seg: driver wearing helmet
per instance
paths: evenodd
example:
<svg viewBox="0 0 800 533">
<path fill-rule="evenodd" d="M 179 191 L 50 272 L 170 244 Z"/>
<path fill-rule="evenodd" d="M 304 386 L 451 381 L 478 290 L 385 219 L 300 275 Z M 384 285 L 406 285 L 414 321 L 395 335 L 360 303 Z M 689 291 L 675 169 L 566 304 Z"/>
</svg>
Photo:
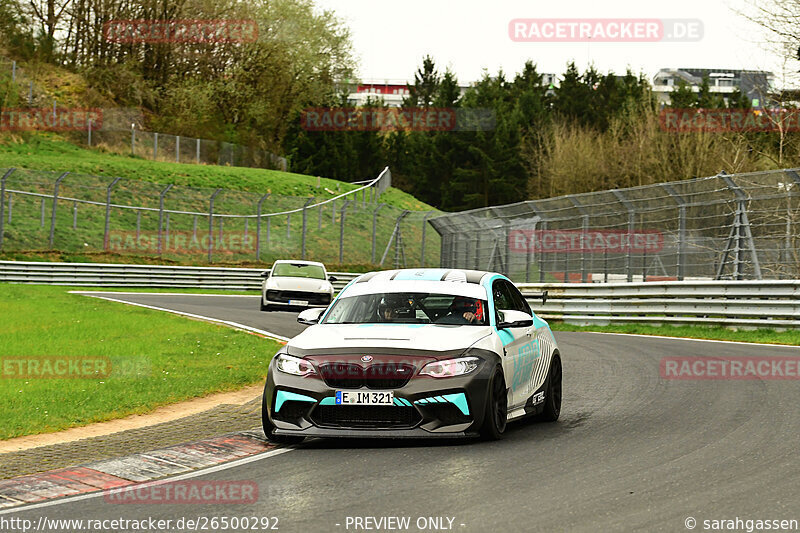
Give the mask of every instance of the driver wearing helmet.
<svg viewBox="0 0 800 533">
<path fill-rule="evenodd" d="M 484 319 L 484 314 L 483 303 L 478 299 L 461 296 L 456 296 L 451 303 L 449 307 L 449 313 L 436 323 L 449 324 L 471 324 L 482 323 Z"/>
<path fill-rule="evenodd" d="M 397 294 L 386 294 L 381 300 L 379 306 L 378 313 L 380 321 L 385 322 L 391 322 L 399 318 L 402 310 L 406 309 L 409 305 L 408 300 L 403 298 L 403 295 Z"/>
</svg>

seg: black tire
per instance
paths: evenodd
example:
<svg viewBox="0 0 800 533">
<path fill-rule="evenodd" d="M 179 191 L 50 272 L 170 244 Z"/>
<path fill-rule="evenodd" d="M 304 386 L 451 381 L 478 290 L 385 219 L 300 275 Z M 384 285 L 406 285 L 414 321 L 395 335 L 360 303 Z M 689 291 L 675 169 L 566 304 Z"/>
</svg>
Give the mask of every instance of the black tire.
<svg viewBox="0 0 800 533">
<path fill-rule="evenodd" d="M 503 373 L 501 367 L 497 366 L 489 382 L 488 387 L 486 407 L 483 424 L 480 430 L 481 437 L 486 440 L 496 440 L 501 439 L 505 431 L 507 423 L 507 393 Z"/>
<path fill-rule="evenodd" d="M 545 401 L 543 411 L 535 417 L 537 421 L 546 422 L 553 422 L 559 419 L 562 399 L 562 367 L 560 358 L 556 353 L 551 362 L 550 369 L 548 374 Z"/>
<path fill-rule="evenodd" d="M 263 300 L 260 305 L 260 310 L 263 311 L 270 311 L 271 309 L 272 308 L 268 305 L 264 305 Z"/>
<path fill-rule="evenodd" d="M 299 436 L 274 434 L 275 427 L 269 418 L 266 403 L 267 402 L 266 395 L 266 388 L 262 398 L 262 427 L 266 437 L 271 443 L 280 444 L 297 444 L 303 441 L 305 437 Z"/>
</svg>

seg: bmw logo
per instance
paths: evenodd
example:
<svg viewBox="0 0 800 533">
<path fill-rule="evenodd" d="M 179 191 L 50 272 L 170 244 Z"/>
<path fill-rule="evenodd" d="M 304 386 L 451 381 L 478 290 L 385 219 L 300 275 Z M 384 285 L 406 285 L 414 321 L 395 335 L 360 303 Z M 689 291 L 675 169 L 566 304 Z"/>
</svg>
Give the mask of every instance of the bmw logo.
<svg viewBox="0 0 800 533">
<path fill-rule="evenodd" d="M 371 362 L 373 359 L 373 357 L 369 355 L 365 355 L 361 357 L 361 361 L 366 363 L 367 362 Z"/>
</svg>

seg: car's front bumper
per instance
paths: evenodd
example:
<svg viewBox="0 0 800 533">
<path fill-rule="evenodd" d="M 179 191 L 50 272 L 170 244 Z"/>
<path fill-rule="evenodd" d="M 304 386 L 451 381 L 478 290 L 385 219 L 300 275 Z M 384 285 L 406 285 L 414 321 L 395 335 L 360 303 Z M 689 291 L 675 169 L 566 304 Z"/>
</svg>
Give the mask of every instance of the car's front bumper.
<svg viewBox="0 0 800 533">
<path fill-rule="evenodd" d="M 487 399 L 488 383 L 495 365 L 485 360 L 480 368 L 469 375 L 450 378 L 413 377 L 404 386 L 394 389 L 357 389 L 381 392 L 391 390 L 394 394 L 394 406 L 355 406 L 335 404 L 336 390 L 354 390 L 350 388 L 339 389 L 329 386 L 321 377 L 299 377 L 276 371 L 273 362 L 270 366 L 265 392 L 267 412 L 277 434 L 305 436 L 365 438 L 410 438 L 465 437 L 476 435 L 483 422 Z"/>
<path fill-rule="evenodd" d="M 283 307 L 297 307 L 301 308 L 312 307 L 327 307 L 332 300 L 333 296 L 330 292 L 290 291 L 269 289 L 262 292 L 262 304 Z M 296 302 L 307 302 L 303 304 Z"/>
</svg>

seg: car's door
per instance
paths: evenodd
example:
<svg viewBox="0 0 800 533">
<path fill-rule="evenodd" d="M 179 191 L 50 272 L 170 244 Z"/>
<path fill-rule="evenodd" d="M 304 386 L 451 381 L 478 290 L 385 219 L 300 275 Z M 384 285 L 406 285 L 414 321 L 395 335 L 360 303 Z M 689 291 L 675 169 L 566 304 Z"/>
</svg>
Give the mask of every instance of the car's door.
<svg viewBox="0 0 800 533">
<path fill-rule="evenodd" d="M 531 352 L 534 348 L 533 327 L 525 327 L 505 328 L 499 331 L 500 336 L 503 341 L 505 351 L 504 366 L 504 372 L 507 386 L 511 392 L 509 398 L 509 409 L 518 405 L 528 398 L 523 394 L 529 387 L 533 360 Z M 521 311 L 529 314 L 530 310 L 524 308 L 514 296 L 515 287 L 507 280 L 499 279 L 493 282 L 492 291 L 496 316 L 495 317 L 496 323 L 500 324 L 503 320 L 504 311 Z"/>
<path fill-rule="evenodd" d="M 519 402 L 524 404 L 527 399 L 542 385 L 546 377 L 546 368 L 549 363 L 549 354 L 547 349 L 548 343 L 543 345 L 539 336 L 544 331 L 537 331 L 535 326 L 531 326 L 529 334 L 529 342 L 522 347 L 522 356 L 524 360 L 519 366 L 528 376 L 524 374 L 519 377 L 519 381 L 526 380 L 526 384 L 518 388 L 519 396 Z M 514 285 L 510 284 L 511 294 L 518 308 L 524 309 L 525 312 L 533 316 L 533 312 L 524 297 Z M 534 404 L 538 403 L 545 398 L 534 398 Z"/>
</svg>

